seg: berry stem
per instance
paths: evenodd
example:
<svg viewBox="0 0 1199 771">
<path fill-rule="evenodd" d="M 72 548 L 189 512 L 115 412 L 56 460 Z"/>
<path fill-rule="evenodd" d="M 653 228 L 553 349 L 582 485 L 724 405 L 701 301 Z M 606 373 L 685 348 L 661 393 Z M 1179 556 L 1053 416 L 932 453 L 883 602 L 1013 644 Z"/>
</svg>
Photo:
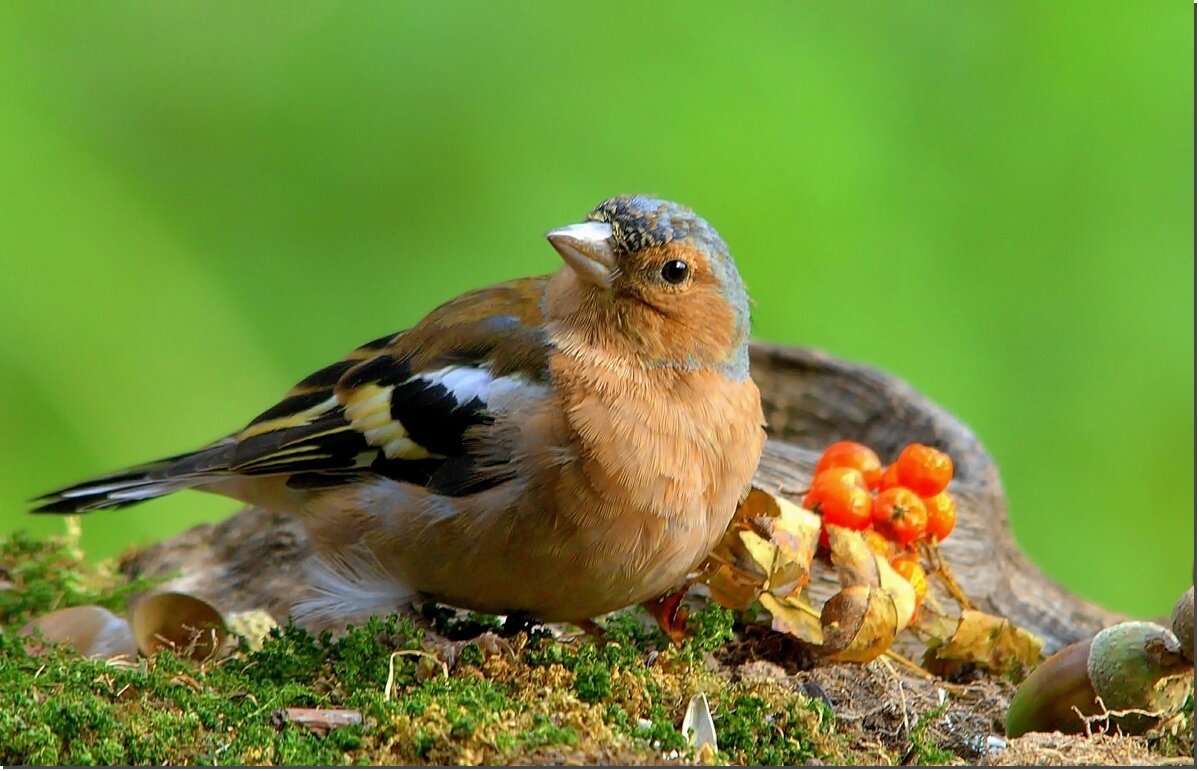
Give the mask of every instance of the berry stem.
<svg viewBox="0 0 1199 771">
<path fill-rule="evenodd" d="M 924 557 L 932 568 L 932 572 L 939 577 L 950 595 L 961 605 L 964 610 L 971 610 L 976 609 L 975 605 L 969 600 L 955 579 L 948 565 L 944 560 L 938 546 L 922 542 L 919 546 Z"/>
</svg>

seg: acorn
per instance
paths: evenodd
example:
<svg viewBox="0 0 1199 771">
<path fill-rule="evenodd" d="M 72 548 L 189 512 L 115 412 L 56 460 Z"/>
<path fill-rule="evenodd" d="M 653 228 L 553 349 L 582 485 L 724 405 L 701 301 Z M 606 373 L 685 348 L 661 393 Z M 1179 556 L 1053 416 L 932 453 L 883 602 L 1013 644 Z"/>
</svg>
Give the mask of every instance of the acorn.
<svg viewBox="0 0 1199 771">
<path fill-rule="evenodd" d="M 1195 630 L 1195 620 L 1196 602 L 1194 585 L 1181 596 L 1173 611 L 1172 618 L 1172 629 L 1180 644 L 1182 655 L 1193 664 L 1195 660 L 1196 645 Z"/>
<path fill-rule="evenodd" d="M 1191 688 L 1194 673 L 1193 666 L 1182 654 L 1178 640 L 1172 632 L 1156 624 L 1147 622 L 1126 622 L 1103 630 L 1090 639 L 1074 643 L 1051 656 L 1020 685 L 1009 708 L 1006 727 L 1007 736 L 1015 738 L 1031 731 L 1073 733 L 1083 733 L 1087 729 L 1082 716 L 1090 717 L 1109 713 L 1107 717 L 1091 723 L 1091 730 L 1114 732 L 1117 728 L 1128 734 L 1143 733 L 1180 710 Z M 1129 709 L 1137 712 L 1118 714 Z"/>
<path fill-rule="evenodd" d="M 26 637 L 38 630 L 48 641 L 70 645 L 83 657 L 96 659 L 134 661 L 137 656 L 137 647 L 129 623 L 102 607 L 89 605 L 65 608 L 50 612 L 24 625 L 18 632 L 18 637 Z M 41 648 L 32 640 L 24 644 L 30 655 L 37 655 Z"/>
</svg>

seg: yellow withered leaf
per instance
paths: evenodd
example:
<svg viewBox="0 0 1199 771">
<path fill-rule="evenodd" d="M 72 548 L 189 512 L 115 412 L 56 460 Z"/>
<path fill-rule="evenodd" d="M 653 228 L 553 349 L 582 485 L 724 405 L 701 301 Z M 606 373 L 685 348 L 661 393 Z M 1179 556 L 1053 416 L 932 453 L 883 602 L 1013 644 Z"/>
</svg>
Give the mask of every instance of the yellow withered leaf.
<svg viewBox="0 0 1199 771">
<path fill-rule="evenodd" d="M 930 648 L 925 659 L 926 667 L 935 673 L 947 673 L 965 664 L 971 664 L 994 672 L 1006 674 L 1019 674 L 1033 666 L 1039 657 L 1043 644 L 1041 639 L 1004 618 L 974 610 L 964 610 L 955 631 L 949 638 Z"/>
<path fill-rule="evenodd" d="M 816 551 L 820 528 L 820 517 L 784 499 L 773 496 L 753 487 L 738 509 L 725 535 L 709 557 L 706 580 L 714 600 L 725 607 L 738 608 L 748 607 L 763 591 L 781 597 L 795 593 L 808 583 L 811 563 Z"/>
<path fill-rule="evenodd" d="M 880 588 L 891 600 L 895 606 L 897 617 L 897 633 L 907 628 L 912 621 L 917 607 L 917 597 L 914 587 L 902 576 L 895 570 L 885 558 L 875 555 L 876 563 L 880 578 Z"/>
<path fill-rule="evenodd" d="M 822 650 L 828 657 L 841 661 L 868 662 L 879 656 L 891 646 L 900 628 L 895 603 L 887 593 L 878 588 L 859 586 L 848 587 L 829 599 L 822 610 L 821 619 L 825 640 Z"/>
<path fill-rule="evenodd" d="M 713 601 L 726 608 L 741 609 L 749 607 L 762 592 L 763 581 L 749 576 L 744 572 L 729 565 L 720 565 L 708 574 L 706 581 Z"/>
<path fill-rule="evenodd" d="M 863 537 L 858 532 L 845 528 L 831 525 L 827 528 L 832 562 L 837 571 L 838 579 L 842 587 L 859 586 L 877 586 L 881 585 L 876 555 L 867 546 Z"/>
<path fill-rule="evenodd" d="M 771 573 L 771 592 L 779 596 L 786 596 L 807 585 L 810 579 L 810 568 L 818 546 L 821 523 L 819 516 L 784 499 L 776 499 L 781 512 L 774 521 L 770 540 L 777 550 L 776 563 Z"/>
<path fill-rule="evenodd" d="M 779 598 L 765 591 L 760 596 L 761 605 L 772 615 L 772 628 L 776 631 L 791 635 L 813 645 L 822 645 L 824 641 L 824 634 L 821 626 L 819 613 L 798 596 Z"/>
<path fill-rule="evenodd" d="M 828 528 L 832 561 L 838 572 L 839 581 L 844 588 L 862 586 L 877 589 L 879 594 L 886 596 L 894 607 L 896 618 L 896 627 L 892 634 L 892 638 L 909 625 L 916 608 L 916 594 L 911 584 L 894 570 L 886 559 L 870 550 L 860 532 L 834 526 Z"/>
<path fill-rule="evenodd" d="M 834 526 L 827 527 L 832 562 L 842 589 L 819 610 L 811 606 L 801 592 L 808 583 L 819 540 L 822 522 L 818 515 L 754 487 L 740 507 L 724 537 L 710 557 L 706 578 L 714 600 L 727 607 L 745 608 L 757 600 L 772 617 L 772 628 L 814 645 L 823 654 L 841 661 L 867 662 L 884 653 L 911 621 L 916 608 L 916 593 L 910 584 L 892 568 L 887 559 L 871 551 L 860 532 Z"/>
<path fill-rule="evenodd" d="M 778 550 L 771 540 L 763 537 L 753 530 L 744 530 L 737 534 L 743 549 L 746 551 L 754 565 L 761 571 L 767 580 L 778 563 Z"/>
</svg>

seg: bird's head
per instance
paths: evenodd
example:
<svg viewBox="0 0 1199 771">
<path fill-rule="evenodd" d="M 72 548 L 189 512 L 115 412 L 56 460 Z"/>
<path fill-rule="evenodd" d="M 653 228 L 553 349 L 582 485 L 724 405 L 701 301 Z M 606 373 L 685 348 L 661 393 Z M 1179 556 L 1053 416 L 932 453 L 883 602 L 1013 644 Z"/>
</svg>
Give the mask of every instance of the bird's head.
<svg viewBox="0 0 1199 771">
<path fill-rule="evenodd" d="M 603 202 L 590 213 L 584 222 L 552 230 L 546 236 L 566 263 L 547 296 L 545 312 L 548 321 L 567 326 L 596 345 L 620 345 L 649 365 L 687 369 L 716 368 L 739 380 L 748 376 L 749 303 L 745 288 L 725 242 L 705 220 L 679 204 L 644 196 L 619 196 Z"/>
</svg>

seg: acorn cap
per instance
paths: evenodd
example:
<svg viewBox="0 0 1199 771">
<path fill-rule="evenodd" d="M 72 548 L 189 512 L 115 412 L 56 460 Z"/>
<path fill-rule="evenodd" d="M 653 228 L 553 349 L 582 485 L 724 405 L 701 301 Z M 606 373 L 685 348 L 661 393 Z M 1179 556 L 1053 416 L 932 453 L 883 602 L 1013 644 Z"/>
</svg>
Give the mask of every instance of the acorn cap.
<svg viewBox="0 0 1199 771">
<path fill-rule="evenodd" d="M 165 592 L 141 598 L 131 612 L 131 623 L 138 649 L 145 655 L 149 656 L 165 648 L 173 650 L 176 654 L 196 660 L 204 660 L 214 656 L 225 640 L 227 631 L 221 614 L 206 602 L 190 595 L 174 592 Z"/>
<path fill-rule="evenodd" d="M 1087 664 L 1088 675 L 1097 695 L 1108 712 L 1131 710 L 1157 713 L 1160 717 L 1138 714 L 1116 716 L 1115 723 L 1127 733 L 1141 733 L 1181 709 L 1193 681 L 1193 666 L 1182 654 L 1178 640 L 1172 632 L 1155 623 L 1134 621 L 1115 625 L 1101 631 L 1095 636 Z"/>
</svg>

